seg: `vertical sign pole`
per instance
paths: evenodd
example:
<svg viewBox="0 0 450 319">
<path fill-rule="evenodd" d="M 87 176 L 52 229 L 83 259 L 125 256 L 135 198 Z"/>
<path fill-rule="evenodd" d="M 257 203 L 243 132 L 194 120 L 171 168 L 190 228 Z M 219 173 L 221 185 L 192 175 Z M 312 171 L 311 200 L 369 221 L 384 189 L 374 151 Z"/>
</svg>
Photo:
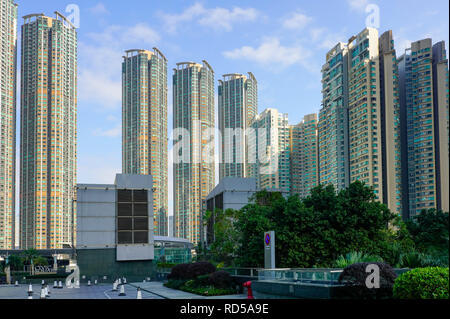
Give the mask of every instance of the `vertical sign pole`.
<svg viewBox="0 0 450 319">
<path fill-rule="evenodd" d="M 276 268 L 275 261 L 275 232 L 273 231 L 268 231 L 270 232 L 265 232 L 264 237 L 264 251 L 265 269 L 274 269 Z"/>
</svg>

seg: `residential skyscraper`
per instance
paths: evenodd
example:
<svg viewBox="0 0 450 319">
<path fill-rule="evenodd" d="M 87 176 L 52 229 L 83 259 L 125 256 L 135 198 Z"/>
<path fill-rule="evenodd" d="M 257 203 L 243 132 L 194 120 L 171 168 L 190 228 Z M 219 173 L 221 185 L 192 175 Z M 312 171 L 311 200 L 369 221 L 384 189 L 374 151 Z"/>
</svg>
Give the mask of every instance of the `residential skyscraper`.
<svg viewBox="0 0 450 319">
<path fill-rule="evenodd" d="M 382 156 L 382 173 L 383 183 L 382 187 L 384 202 L 393 212 L 402 213 L 402 188 L 401 139 L 400 106 L 399 76 L 396 53 L 392 31 L 390 30 L 383 33 L 379 39 L 379 57 L 380 77 L 379 81 L 380 91 L 381 136 Z"/>
<path fill-rule="evenodd" d="M 291 189 L 290 166 L 290 133 L 288 121 L 288 114 L 284 114 L 273 108 L 268 108 L 256 117 L 252 125 L 255 134 L 249 134 L 249 158 L 250 164 L 250 176 L 256 177 L 258 189 L 276 189 L 285 193 L 289 193 Z"/>
<path fill-rule="evenodd" d="M 323 103 L 319 120 L 319 179 L 321 184 L 332 184 L 339 190 L 358 180 L 373 188 L 377 199 L 387 205 L 393 212 L 402 213 L 401 176 L 401 155 L 400 114 L 398 68 L 392 32 L 388 30 L 379 38 L 377 29 L 367 28 L 350 38 L 347 44 L 339 43 L 327 54 L 327 61 L 322 70 L 323 76 Z"/>
<path fill-rule="evenodd" d="M 174 149 L 174 236 L 188 239 L 196 245 L 200 240 L 201 215 L 203 202 L 215 185 L 214 134 L 215 121 L 214 104 L 214 71 L 207 62 L 203 60 L 203 64 L 188 62 L 178 63 L 173 75 Z"/>
<path fill-rule="evenodd" d="M 335 47 L 328 52 L 326 56 L 326 62 L 322 68 L 322 95 L 323 93 L 322 107 L 319 114 L 318 131 L 319 157 L 319 182 L 325 185 L 332 184 L 338 191 L 349 186 L 349 131 L 348 108 L 348 49 L 346 44 L 342 43 L 338 43 Z"/>
<path fill-rule="evenodd" d="M 25 16 L 22 28 L 21 101 L 20 204 L 20 244 L 22 249 L 34 248 L 39 249 L 53 249 L 75 244 L 75 228 L 76 212 L 75 195 L 77 165 L 77 33 L 74 25 L 60 13 L 56 12 L 56 18 L 47 17 L 42 14 L 33 14 Z"/>
<path fill-rule="evenodd" d="M 290 136 L 291 178 L 291 194 L 298 194 L 302 198 L 303 198 L 309 195 L 311 189 L 317 186 L 319 181 L 318 158 L 318 130 L 317 126 L 318 122 L 317 118 L 317 114 L 309 114 L 304 117 L 302 122 L 294 126 L 290 126 Z"/>
<path fill-rule="evenodd" d="M 407 143 L 408 147 L 402 150 L 402 162 L 408 175 L 403 178 L 404 192 L 409 199 L 403 203 L 408 206 L 404 214 L 406 218 L 419 214 L 422 209 L 434 208 L 450 211 L 449 198 L 449 89 L 448 61 L 445 50 L 445 43 L 442 41 L 432 45 L 432 40 L 428 38 L 414 42 L 399 59 L 401 95 L 402 132 L 407 132 L 402 137 L 403 143 Z"/>
<path fill-rule="evenodd" d="M 257 95 L 257 83 L 256 79 L 252 73 L 248 73 L 248 77 L 241 74 L 227 74 L 223 76 L 223 80 L 219 80 L 218 95 L 218 103 L 219 129 L 221 133 L 221 141 L 219 169 L 220 181 L 225 177 L 249 177 L 248 158 L 248 142 L 246 132 L 250 127 L 257 114 L 257 106 L 258 102 Z"/>
<path fill-rule="evenodd" d="M 153 51 L 141 50 L 127 50 L 122 66 L 122 79 L 123 105 L 122 114 L 123 118 L 122 169 L 124 174 L 152 175 L 153 183 L 153 205 L 154 219 L 153 223 L 155 236 L 167 236 L 168 210 L 168 163 L 167 130 L 167 58 L 155 47 Z"/>
<path fill-rule="evenodd" d="M 11 0 L 0 0 L 0 27 L 2 39 L 0 46 L 0 152 L 1 156 L 0 165 L 0 249 L 15 249 L 15 180 L 16 138 L 16 76 L 17 54 L 17 5 Z"/>
</svg>

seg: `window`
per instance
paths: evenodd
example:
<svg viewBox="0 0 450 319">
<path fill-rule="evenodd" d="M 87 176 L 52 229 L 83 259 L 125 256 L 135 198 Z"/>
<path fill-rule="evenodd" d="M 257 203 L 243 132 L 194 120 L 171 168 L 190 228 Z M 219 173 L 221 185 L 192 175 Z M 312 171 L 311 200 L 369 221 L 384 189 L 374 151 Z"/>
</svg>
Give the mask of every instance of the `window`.
<svg viewBox="0 0 450 319">
<path fill-rule="evenodd" d="M 148 210 L 149 206 L 148 199 L 148 190 L 117 190 L 117 244 L 139 244 L 148 243 L 149 214 Z"/>
</svg>

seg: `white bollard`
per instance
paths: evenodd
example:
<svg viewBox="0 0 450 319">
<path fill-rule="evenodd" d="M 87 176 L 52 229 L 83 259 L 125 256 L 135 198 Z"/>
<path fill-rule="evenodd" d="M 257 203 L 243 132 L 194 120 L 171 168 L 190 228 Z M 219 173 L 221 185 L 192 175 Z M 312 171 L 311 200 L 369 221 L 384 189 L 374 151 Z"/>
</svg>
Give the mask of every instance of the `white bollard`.
<svg viewBox="0 0 450 319">
<path fill-rule="evenodd" d="M 125 296 L 126 295 L 125 292 L 124 285 L 121 285 L 120 290 L 119 296 Z"/>
<path fill-rule="evenodd" d="M 63 289 L 62 281 L 59 281 L 58 285 L 58 289 Z"/>
<path fill-rule="evenodd" d="M 112 291 L 117 291 L 118 290 L 117 287 L 117 281 L 114 281 L 113 283 L 113 287 Z"/>
<path fill-rule="evenodd" d="M 53 289 L 54 287 L 55 289 L 58 288 L 58 284 L 57 281 L 54 281 Z"/>
<path fill-rule="evenodd" d="M 45 281 L 43 279 L 41 283 L 43 285 L 45 285 Z"/>
<path fill-rule="evenodd" d="M 94 282 L 94 285 L 97 285 L 98 283 L 98 281 L 96 279 Z"/>
<path fill-rule="evenodd" d="M 46 299 L 46 295 L 44 286 L 42 284 L 40 295 L 40 299 Z"/>
<path fill-rule="evenodd" d="M 33 292 L 32 285 L 32 284 L 30 284 L 28 289 L 28 293 L 27 291 L 29 298 L 30 296 L 32 297 L 27 299 L 32 299 Z"/>
<path fill-rule="evenodd" d="M 45 294 L 46 298 L 48 298 L 50 294 L 48 287 L 48 285 L 46 285 L 45 288 Z"/>
<path fill-rule="evenodd" d="M 88 284 L 86 285 L 91 286 L 91 282 L 92 281 L 88 280 Z"/>
<path fill-rule="evenodd" d="M 142 299 L 142 293 L 140 287 L 138 287 L 137 292 L 137 299 Z"/>
<path fill-rule="evenodd" d="M 80 284 L 79 280 L 76 280 L 75 285 L 74 289 L 75 288 L 80 288 Z"/>
<path fill-rule="evenodd" d="M 27 299 L 33 299 L 33 295 L 31 295 L 33 294 L 29 295 Z"/>
<path fill-rule="evenodd" d="M 118 281 L 118 285 L 121 285 L 122 283 L 121 279 L 119 277 Z"/>
<path fill-rule="evenodd" d="M 18 281 L 15 281 L 15 287 L 18 287 L 19 286 Z"/>
<path fill-rule="evenodd" d="M 123 281 L 123 283 L 126 284 L 127 282 L 126 278 L 124 276 Z"/>
</svg>

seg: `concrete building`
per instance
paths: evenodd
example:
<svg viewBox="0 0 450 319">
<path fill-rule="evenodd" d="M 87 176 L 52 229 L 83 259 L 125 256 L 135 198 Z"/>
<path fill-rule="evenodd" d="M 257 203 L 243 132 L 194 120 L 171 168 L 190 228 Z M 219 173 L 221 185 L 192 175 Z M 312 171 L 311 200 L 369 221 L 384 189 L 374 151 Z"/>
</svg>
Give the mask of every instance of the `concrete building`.
<svg viewBox="0 0 450 319">
<path fill-rule="evenodd" d="M 167 236 L 168 192 L 168 162 L 167 129 L 167 58 L 155 47 L 153 51 L 141 50 L 127 50 L 122 65 L 123 118 L 122 151 L 123 162 L 122 171 L 126 174 L 135 174 L 152 175 L 153 179 L 154 230 L 156 235 Z"/>
<path fill-rule="evenodd" d="M 350 183 L 359 180 L 373 187 L 376 196 L 379 201 L 383 202 L 382 158 L 380 90 L 379 80 L 380 76 L 378 42 L 378 30 L 371 28 L 367 28 L 349 40 L 349 144 Z"/>
<path fill-rule="evenodd" d="M 404 214 L 405 218 L 412 217 L 420 213 L 422 209 L 435 208 L 450 211 L 449 198 L 449 95 L 449 86 L 448 63 L 443 40 L 433 45 L 431 39 L 424 39 L 412 43 L 410 48 L 399 58 L 402 131 L 407 133 L 402 136 L 402 142 L 409 147 L 402 149 L 402 163 L 406 174 L 403 178 L 403 192 L 407 198 L 403 202 L 406 207 Z"/>
<path fill-rule="evenodd" d="M 402 149 L 401 140 L 400 101 L 399 75 L 398 66 L 392 31 L 390 30 L 383 33 L 379 39 L 379 57 L 380 77 L 379 81 L 380 91 L 381 135 L 382 157 L 382 178 L 383 182 L 382 187 L 384 203 L 394 212 L 398 214 L 402 213 L 402 178 L 401 149 Z"/>
<path fill-rule="evenodd" d="M 326 62 L 322 68 L 322 95 L 323 93 L 322 107 L 319 114 L 318 131 L 319 155 L 319 180 L 321 184 L 327 185 L 331 184 L 338 190 L 344 189 L 349 186 L 349 131 L 348 108 L 348 49 L 347 44 L 339 43 L 326 54 Z"/>
<path fill-rule="evenodd" d="M 16 145 L 16 77 L 17 55 L 17 5 L 11 0 L 0 0 L 0 29 L 2 37 L 0 44 L 0 152 L 1 156 L 0 167 L 0 249 L 15 249 L 15 189 Z"/>
<path fill-rule="evenodd" d="M 214 92 L 214 71 L 207 62 L 203 60 L 203 64 L 188 62 L 178 63 L 173 76 L 174 148 L 174 237 L 187 239 L 196 245 L 200 240 L 200 233 L 202 202 L 214 187 L 215 183 L 214 134 L 215 121 Z"/>
<path fill-rule="evenodd" d="M 219 183 L 208 195 L 205 200 L 203 206 L 203 215 L 208 211 L 212 213 L 210 218 L 202 229 L 202 242 L 205 244 L 211 244 L 214 240 L 214 236 L 215 210 L 218 209 L 225 211 L 229 209 L 238 210 L 242 209 L 245 206 L 250 203 L 250 200 L 253 195 L 262 189 L 258 188 L 256 178 L 237 178 L 227 177 L 222 179 Z M 281 190 L 272 188 L 266 190 L 270 192 L 281 193 L 286 199 L 289 195 L 289 193 Z"/>
<path fill-rule="evenodd" d="M 153 276 L 155 271 L 155 262 L 159 260 L 164 256 L 164 261 L 175 262 L 188 262 L 190 258 L 190 251 L 192 244 L 185 240 L 159 236 L 154 236 L 153 227 L 153 186 L 152 175 L 137 175 L 117 174 L 114 184 L 77 184 L 77 191 L 77 243 L 76 247 L 77 263 L 80 269 L 80 274 L 87 277 L 104 276 L 115 278 L 122 276 L 135 280 Z"/>
<path fill-rule="evenodd" d="M 255 118 L 252 127 L 255 133 L 250 135 L 249 140 L 249 157 L 250 176 L 256 177 L 258 189 L 278 189 L 284 192 L 290 192 L 291 187 L 290 182 L 290 142 L 288 118 L 288 114 L 279 113 L 277 109 L 269 108 Z"/>
<path fill-rule="evenodd" d="M 290 132 L 291 180 L 291 194 L 297 194 L 302 198 L 303 198 L 309 195 L 311 189 L 318 186 L 319 177 L 318 142 L 317 114 L 309 114 L 304 117 L 303 121 L 296 125 L 290 127 Z"/>
<path fill-rule="evenodd" d="M 219 158 L 219 174 L 220 180 L 226 177 L 249 177 L 248 158 L 248 139 L 246 135 L 246 131 L 251 128 L 251 124 L 257 115 L 258 109 L 257 83 L 256 79 L 252 73 L 248 73 L 248 77 L 241 74 L 229 74 L 223 75 L 223 80 L 219 80 L 218 95 L 218 105 L 219 127 L 221 135 L 221 144 Z"/>
<path fill-rule="evenodd" d="M 21 98 L 21 140 L 20 163 L 20 245 L 22 249 L 34 248 L 39 249 L 55 249 L 73 245 L 75 241 L 74 225 L 75 213 L 73 207 L 75 193 L 77 166 L 77 33 L 74 25 L 62 15 L 56 12 L 56 18 L 51 18 L 38 13 L 25 16 L 22 29 Z"/>
<path fill-rule="evenodd" d="M 377 199 L 387 205 L 392 211 L 400 214 L 402 210 L 401 191 L 401 156 L 400 115 L 398 69 L 392 32 L 388 30 L 379 38 L 377 29 L 366 28 L 358 34 L 350 38 L 347 44 L 339 43 L 327 54 L 327 62 L 323 68 L 323 104 L 319 120 L 319 180 L 321 184 L 332 184 L 339 190 L 358 180 L 373 188 Z"/>
</svg>

